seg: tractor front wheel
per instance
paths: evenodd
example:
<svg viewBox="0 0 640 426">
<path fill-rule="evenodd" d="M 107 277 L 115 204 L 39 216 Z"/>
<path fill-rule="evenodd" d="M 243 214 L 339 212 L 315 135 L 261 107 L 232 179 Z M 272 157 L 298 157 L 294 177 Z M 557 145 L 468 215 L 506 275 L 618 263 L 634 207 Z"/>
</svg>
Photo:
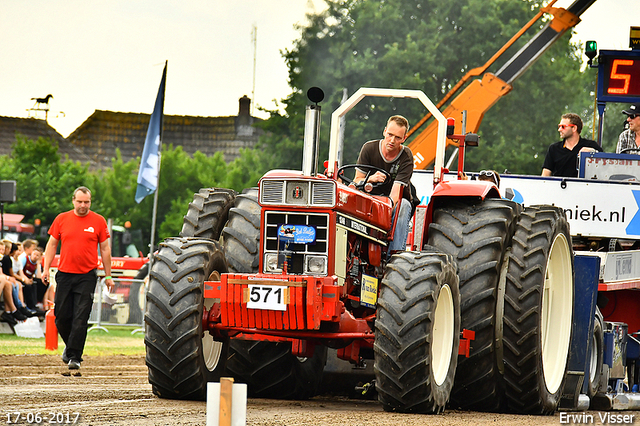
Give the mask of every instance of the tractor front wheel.
<svg viewBox="0 0 640 426">
<path fill-rule="evenodd" d="M 170 238 L 161 243 L 150 272 L 145 318 L 146 330 L 145 336 L 146 358 L 153 393 L 162 398 L 204 400 L 206 395 L 207 382 L 218 381 L 225 369 L 228 350 L 228 340 L 216 340 L 203 330 L 203 311 L 205 307 L 204 290 L 204 282 L 213 274 L 227 272 L 223 254 L 217 242 L 211 240 L 192 238 Z"/>
<path fill-rule="evenodd" d="M 425 413 L 439 413 L 444 410 L 452 389 L 457 362 L 460 339 L 460 296 L 455 262 L 452 256 L 440 252 L 428 253 L 405 252 L 393 256 L 387 266 L 382 280 L 375 329 L 375 341 L 374 346 L 376 386 L 379 398 L 386 411 Z"/>
</svg>

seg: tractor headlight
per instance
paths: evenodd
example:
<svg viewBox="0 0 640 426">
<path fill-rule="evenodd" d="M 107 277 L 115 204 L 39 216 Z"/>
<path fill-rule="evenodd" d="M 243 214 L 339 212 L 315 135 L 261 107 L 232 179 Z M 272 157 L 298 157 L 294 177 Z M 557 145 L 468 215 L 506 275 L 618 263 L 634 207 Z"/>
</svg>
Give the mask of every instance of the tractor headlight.
<svg viewBox="0 0 640 426">
<path fill-rule="evenodd" d="M 265 273 L 276 272 L 282 272 L 282 271 L 278 266 L 278 253 L 269 253 L 265 254 Z"/>
<path fill-rule="evenodd" d="M 307 255 L 305 259 L 305 272 L 309 274 L 317 275 L 326 274 L 327 266 L 327 256 L 319 256 Z"/>
</svg>

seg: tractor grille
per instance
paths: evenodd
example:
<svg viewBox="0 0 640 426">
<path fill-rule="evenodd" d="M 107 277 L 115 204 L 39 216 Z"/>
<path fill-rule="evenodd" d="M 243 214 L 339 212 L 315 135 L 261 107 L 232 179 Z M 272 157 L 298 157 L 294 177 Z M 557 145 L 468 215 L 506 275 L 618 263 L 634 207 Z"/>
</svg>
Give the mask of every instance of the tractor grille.
<svg viewBox="0 0 640 426">
<path fill-rule="evenodd" d="M 301 180 L 272 180 L 266 179 L 261 182 L 260 199 L 261 204 L 266 205 L 289 205 L 306 206 L 333 207 L 335 204 L 336 190 L 336 186 L 333 181 Z"/>
<path fill-rule="evenodd" d="M 316 231 L 316 238 L 314 242 L 306 244 L 301 243 L 297 244 L 291 243 L 288 249 L 294 253 L 291 256 L 291 262 L 288 268 L 288 273 L 297 274 L 310 273 L 305 268 L 306 256 L 328 256 L 328 238 L 329 214 L 279 212 L 267 211 L 265 214 L 265 222 L 264 251 L 265 255 L 271 253 L 278 253 L 279 248 L 278 233 L 279 226 L 284 224 L 291 225 L 305 225 L 314 227 Z M 266 273 L 273 271 L 264 271 Z"/>
<path fill-rule="evenodd" d="M 335 198 L 336 190 L 335 185 L 331 182 L 312 182 L 312 200 L 310 204 L 320 206 L 333 206 L 335 203 Z"/>
<path fill-rule="evenodd" d="M 272 181 L 266 180 L 262 182 L 262 187 L 260 191 L 261 201 L 262 204 L 282 204 L 283 200 L 283 181 Z"/>
</svg>

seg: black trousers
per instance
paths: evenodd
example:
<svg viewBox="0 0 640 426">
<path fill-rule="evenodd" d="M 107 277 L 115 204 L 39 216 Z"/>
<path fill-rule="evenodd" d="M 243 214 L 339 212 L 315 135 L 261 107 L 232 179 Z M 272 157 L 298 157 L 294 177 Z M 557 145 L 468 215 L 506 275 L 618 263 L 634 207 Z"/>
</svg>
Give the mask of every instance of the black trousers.
<svg viewBox="0 0 640 426">
<path fill-rule="evenodd" d="M 37 286 L 35 282 L 31 284 L 23 284 L 23 295 L 26 306 L 31 309 L 35 309 L 37 301 Z"/>
<path fill-rule="evenodd" d="M 85 274 L 75 274 L 58 271 L 55 276 L 56 280 L 55 305 L 54 310 L 56 327 L 66 346 L 66 356 L 70 359 L 81 361 L 86 339 L 89 319 L 93 302 L 93 297 L 97 281 L 97 274 L 95 270 Z"/>
</svg>

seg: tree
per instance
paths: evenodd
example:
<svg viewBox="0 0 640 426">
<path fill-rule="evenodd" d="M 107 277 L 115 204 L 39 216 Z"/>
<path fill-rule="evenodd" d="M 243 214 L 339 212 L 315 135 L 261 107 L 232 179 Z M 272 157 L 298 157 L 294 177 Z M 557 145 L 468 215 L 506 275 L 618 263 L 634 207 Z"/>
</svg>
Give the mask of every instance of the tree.
<svg viewBox="0 0 640 426">
<path fill-rule="evenodd" d="M 382 87 L 420 89 L 436 102 L 470 69 L 481 65 L 530 19 L 541 4 L 535 0 L 453 0 L 445 3 L 432 0 L 327 0 L 328 10 L 309 16 L 309 25 L 300 28 L 301 36 L 292 49 L 284 51 L 292 94 L 283 100 L 286 115 L 274 114 L 261 125 L 272 130 L 271 137 L 261 139 L 265 150 L 289 168 L 300 168 L 297 153 L 301 152 L 306 90 L 312 86 L 320 86 L 327 95 L 322 109 L 331 112 L 339 105 L 343 87 L 351 94 L 361 87 Z M 514 90 L 488 112 L 481 127 L 481 147 L 468 153 L 470 167 L 508 169 L 514 172 L 539 174 L 546 146 L 557 139 L 556 126 L 559 114 L 570 111 L 584 113 L 590 109 L 588 97 L 592 76 L 580 73 L 580 49 L 570 44 L 568 35 L 556 43 L 537 63 L 514 84 Z M 367 98 L 348 114 L 345 136 L 344 163 L 354 162 L 363 141 L 379 138 L 387 117 L 398 112 L 414 123 L 426 113 L 418 102 L 395 99 L 371 99 Z M 544 23 L 539 23 L 512 50 L 521 47 Z M 326 158 L 327 143 L 321 145 L 321 158 Z M 328 135 L 326 119 L 320 135 Z M 497 63 L 489 70 L 497 70 L 503 63 Z"/>
<path fill-rule="evenodd" d="M 71 197 L 68 188 L 75 188 L 85 184 L 88 173 L 88 166 L 67 159 L 61 162 L 56 141 L 41 137 L 34 141 L 28 139 L 22 135 L 17 135 L 16 140 L 12 147 L 12 157 L 3 156 L 0 162 L 0 179 L 16 180 L 17 186 L 17 202 L 6 206 L 6 211 L 24 214 L 26 219 L 31 220 L 38 218 L 44 223 L 50 223 L 59 212 L 71 208 Z"/>
<path fill-rule="evenodd" d="M 122 225 L 129 220 L 134 229 L 142 229 L 144 241 L 150 241 L 153 201 L 154 196 L 148 196 L 138 205 L 135 200 L 139 159 L 124 162 L 118 150 L 110 168 L 99 171 L 88 171 L 90 166 L 59 158 L 57 142 L 43 137 L 35 141 L 18 136 L 13 147 L 12 156 L 0 158 L 0 179 L 12 179 L 17 181 L 17 202 L 6 206 L 6 211 L 25 215 L 25 221 L 32 223 L 39 218 L 44 226 L 50 225 L 57 214 L 72 208 L 71 193 L 77 187 L 86 186 L 92 190 L 92 210 L 112 220 L 115 225 Z M 229 174 L 221 153 L 208 157 L 197 151 L 192 158 L 179 147 L 163 147 L 160 173 L 159 194 L 156 224 L 156 241 L 178 234 L 182 226 L 182 219 L 193 196 L 200 188 L 216 186 L 226 187 L 228 176 L 243 184 L 242 176 L 258 180 L 254 172 L 249 172 L 250 162 L 243 170 L 239 165 Z"/>
<path fill-rule="evenodd" d="M 557 127 L 563 113 L 571 112 L 580 115 L 586 123 L 581 135 L 590 139 L 590 118 L 593 111 L 593 101 L 589 95 L 595 86 L 595 76 L 589 72 L 580 72 L 581 60 L 581 47 L 569 43 L 569 34 L 565 34 L 521 77 L 513 83 L 513 90 L 488 111 L 480 127 L 480 147 L 469 150 L 466 157 L 468 170 L 494 169 L 500 172 L 507 170 L 512 173 L 540 175 L 548 146 L 559 139 Z"/>
<path fill-rule="evenodd" d="M 179 146 L 175 147 L 169 145 L 162 148 L 156 225 L 157 235 L 154 241 L 160 241 L 168 237 L 178 235 L 182 225 L 182 217 L 186 213 L 188 205 L 193 199 L 193 194 L 201 188 L 206 187 L 224 186 L 227 166 L 222 157 L 222 153 L 217 153 L 210 158 L 197 151 L 192 158 Z M 153 196 L 147 196 L 129 215 L 131 222 L 142 228 L 144 237 L 149 239 L 152 218 Z M 135 186 L 130 199 L 134 200 Z"/>
</svg>

